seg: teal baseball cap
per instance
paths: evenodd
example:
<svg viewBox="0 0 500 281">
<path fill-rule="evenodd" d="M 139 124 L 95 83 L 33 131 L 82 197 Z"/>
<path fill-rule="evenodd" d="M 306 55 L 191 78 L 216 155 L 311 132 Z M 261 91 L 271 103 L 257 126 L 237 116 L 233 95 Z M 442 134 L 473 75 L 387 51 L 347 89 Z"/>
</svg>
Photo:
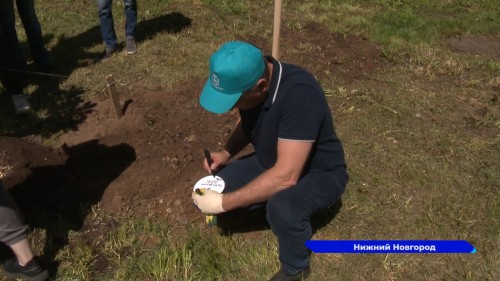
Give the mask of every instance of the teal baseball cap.
<svg viewBox="0 0 500 281">
<path fill-rule="evenodd" d="M 265 68 L 265 63 L 261 50 L 249 43 L 238 41 L 231 41 L 222 45 L 219 50 L 212 54 L 210 58 L 210 74 L 200 96 L 200 105 L 207 110 L 217 114 L 221 114 L 230 110 L 236 103 L 244 91 L 248 90 L 255 85 L 264 72 Z"/>
</svg>

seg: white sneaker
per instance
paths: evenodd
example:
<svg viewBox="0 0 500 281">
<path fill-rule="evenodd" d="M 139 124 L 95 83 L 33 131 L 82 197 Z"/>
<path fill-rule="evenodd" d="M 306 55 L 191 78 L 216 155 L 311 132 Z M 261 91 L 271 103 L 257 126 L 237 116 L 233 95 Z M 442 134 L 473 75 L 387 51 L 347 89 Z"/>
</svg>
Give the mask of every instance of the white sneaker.
<svg viewBox="0 0 500 281">
<path fill-rule="evenodd" d="M 19 94 L 18 95 L 14 95 L 12 96 L 12 100 L 14 104 L 16 114 L 20 115 L 21 114 L 25 114 L 30 112 L 31 110 L 31 106 L 28 100 L 25 95 Z"/>
</svg>

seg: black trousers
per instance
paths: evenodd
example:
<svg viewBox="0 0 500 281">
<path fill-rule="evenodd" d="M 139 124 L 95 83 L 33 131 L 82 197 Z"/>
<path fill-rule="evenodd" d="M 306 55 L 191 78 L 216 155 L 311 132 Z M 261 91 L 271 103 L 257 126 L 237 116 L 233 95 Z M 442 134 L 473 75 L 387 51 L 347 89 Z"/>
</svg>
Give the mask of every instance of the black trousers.
<svg viewBox="0 0 500 281">
<path fill-rule="evenodd" d="M 349 176 L 344 168 L 332 171 L 312 172 L 304 175 L 295 186 L 283 190 L 275 194 L 265 203 L 266 209 L 266 216 L 273 232 L 277 237 L 279 245 L 279 257 L 283 271 L 293 275 L 308 267 L 310 262 L 310 251 L 304 243 L 312 238 L 312 230 L 310 219 L 311 215 L 320 210 L 329 207 L 338 201 L 345 189 Z M 255 155 L 247 157 L 230 162 L 226 167 L 216 174 L 226 181 L 223 193 L 234 191 L 244 186 L 266 170 L 260 164 Z"/>
</svg>

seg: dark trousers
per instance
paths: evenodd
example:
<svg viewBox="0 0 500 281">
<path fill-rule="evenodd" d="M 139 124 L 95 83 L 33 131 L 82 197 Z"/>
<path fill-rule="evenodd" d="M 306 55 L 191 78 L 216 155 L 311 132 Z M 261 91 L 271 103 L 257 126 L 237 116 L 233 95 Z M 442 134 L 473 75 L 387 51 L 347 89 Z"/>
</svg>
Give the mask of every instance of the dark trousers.
<svg viewBox="0 0 500 281">
<path fill-rule="evenodd" d="M 12 0 L 1 0 L 0 3 L 0 80 L 4 87 L 13 95 L 21 94 L 24 86 L 26 78 L 23 72 L 18 72 L 19 70 L 23 71 L 27 69 L 27 65 L 20 48 L 15 26 L 15 22 L 14 5 Z"/>
<path fill-rule="evenodd" d="M 311 172 L 303 176 L 296 185 L 276 193 L 267 201 L 266 206 L 267 219 L 273 232 L 277 236 L 279 245 L 279 257 L 282 268 L 287 273 L 294 274 L 308 267 L 310 262 L 310 251 L 305 245 L 306 241 L 312 238 L 312 230 L 310 219 L 311 215 L 320 210 L 329 207 L 339 200 L 344 190 L 348 180 L 348 175 L 345 168 L 333 171 Z M 244 186 L 259 175 L 265 170 L 254 155 L 230 162 L 228 166 L 217 173 L 225 182 L 224 194 L 238 189 Z"/>
<path fill-rule="evenodd" d="M 49 65 L 49 58 L 48 53 L 45 47 L 44 41 L 42 35 L 42 30 L 36 13 L 34 0 L 16 0 L 17 10 L 23 25 L 28 41 L 30 47 L 30 51 L 33 59 L 38 66 L 44 67 Z M 10 0 L 3 0 L 6 1 L 12 1 Z"/>
</svg>

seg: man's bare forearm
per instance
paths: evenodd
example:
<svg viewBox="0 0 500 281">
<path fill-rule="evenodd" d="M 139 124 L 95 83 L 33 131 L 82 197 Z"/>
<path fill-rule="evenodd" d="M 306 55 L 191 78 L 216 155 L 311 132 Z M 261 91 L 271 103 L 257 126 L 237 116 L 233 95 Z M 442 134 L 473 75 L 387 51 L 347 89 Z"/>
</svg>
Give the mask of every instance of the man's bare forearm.
<svg viewBox="0 0 500 281">
<path fill-rule="evenodd" d="M 265 171 L 256 178 L 243 187 L 233 192 L 225 194 L 222 200 L 223 210 L 230 210 L 266 201 L 276 193 L 297 184 L 301 175 L 309 154 L 314 143 L 305 141 L 300 142 L 296 141 L 288 141 L 278 140 L 278 158 L 274 166 Z"/>
<path fill-rule="evenodd" d="M 266 201 L 274 194 L 284 189 L 296 184 L 296 182 L 283 175 L 273 167 L 260 175 L 248 184 L 242 188 L 224 195 L 222 203 L 224 210 L 231 210 L 242 207 L 250 206 L 250 205 Z"/>
</svg>

